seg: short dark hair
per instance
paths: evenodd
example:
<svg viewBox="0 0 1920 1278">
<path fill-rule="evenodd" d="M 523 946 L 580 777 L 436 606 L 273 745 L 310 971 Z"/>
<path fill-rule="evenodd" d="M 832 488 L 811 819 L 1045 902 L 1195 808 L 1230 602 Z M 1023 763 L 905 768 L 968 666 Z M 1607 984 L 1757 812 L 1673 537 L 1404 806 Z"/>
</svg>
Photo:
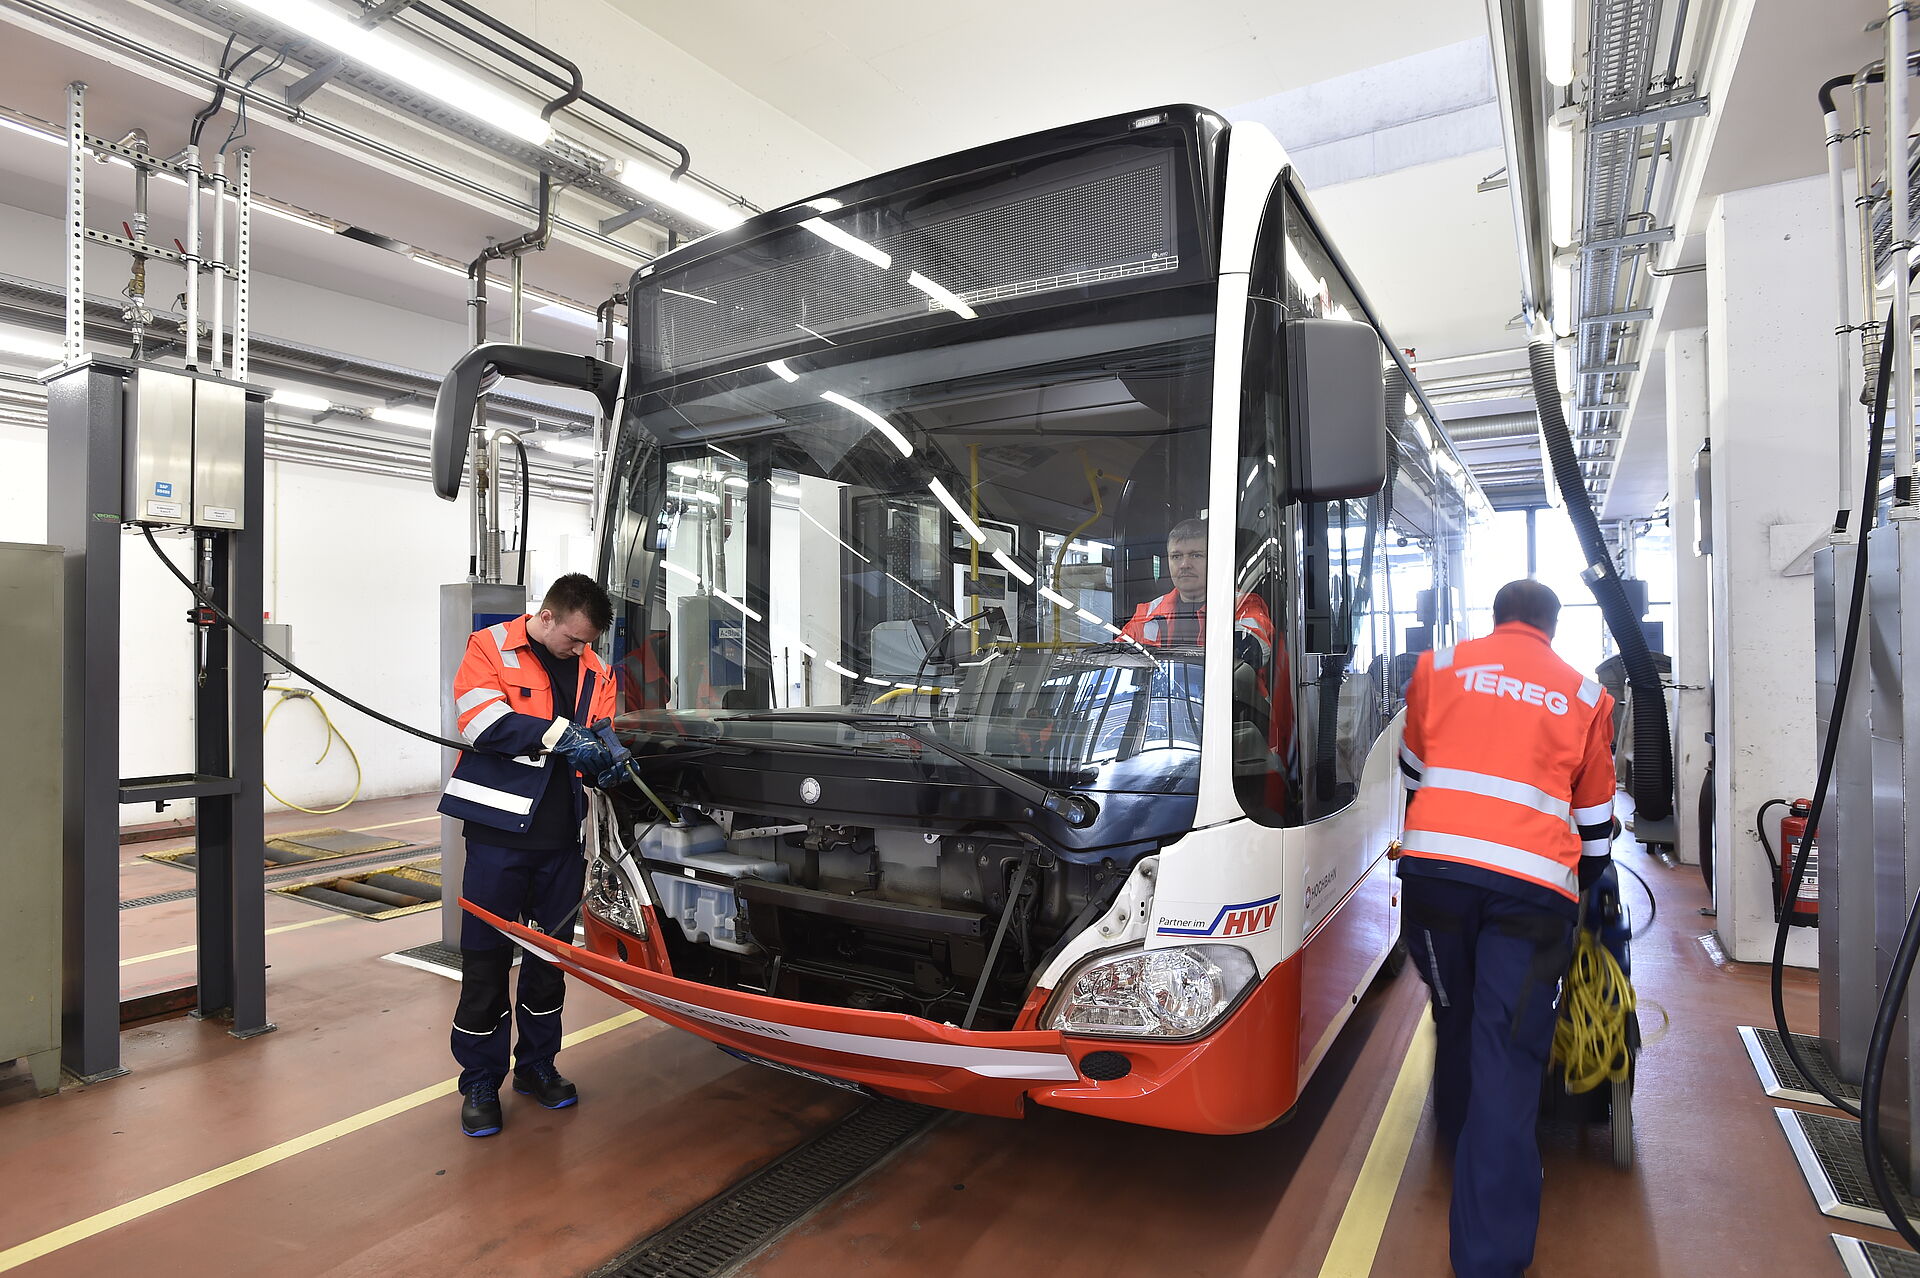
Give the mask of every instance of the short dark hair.
<svg viewBox="0 0 1920 1278">
<path fill-rule="evenodd" d="M 1176 523 L 1169 531 L 1166 539 L 1168 543 L 1183 540 L 1206 540 L 1207 528 L 1204 520 L 1196 518 L 1188 518 Z"/>
<path fill-rule="evenodd" d="M 1507 583 L 1497 593 L 1493 602 L 1493 616 L 1496 625 L 1517 621 L 1549 633 L 1554 630 L 1561 605 L 1559 598 L 1549 587 L 1531 578 L 1524 578 Z"/>
<path fill-rule="evenodd" d="M 610 628 L 612 620 L 612 606 L 609 596 L 601 585 L 584 573 L 568 573 L 556 579 L 548 589 L 541 602 L 541 608 L 552 612 L 557 620 L 578 613 L 583 614 L 594 629 L 603 633 Z"/>
</svg>

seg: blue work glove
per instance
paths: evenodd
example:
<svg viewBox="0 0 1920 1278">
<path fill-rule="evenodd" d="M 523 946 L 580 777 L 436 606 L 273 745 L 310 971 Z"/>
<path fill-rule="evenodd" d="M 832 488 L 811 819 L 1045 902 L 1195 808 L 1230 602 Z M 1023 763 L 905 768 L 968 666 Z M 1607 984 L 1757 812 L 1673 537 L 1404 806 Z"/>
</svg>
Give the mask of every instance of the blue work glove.
<svg viewBox="0 0 1920 1278">
<path fill-rule="evenodd" d="M 602 719 L 594 724 L 591 730 L 595 738 L 603 745 L 607 756 L 605 764 L 596 771 L 588 774 L 599 789 L 606 790 L 612 789 L 626 779 L 628 766 L 631 760 L 631 754 L 612 729 L 610 720 Z"/>
<path fill-rule="evenodd" d="M 570 764 L 588 778 L 597 778 L 614 766 L 614 761 L 605 742 L 599 735 L 568 722 L 547 744 L 550 750 L 565 757 Z"/>
</svg>

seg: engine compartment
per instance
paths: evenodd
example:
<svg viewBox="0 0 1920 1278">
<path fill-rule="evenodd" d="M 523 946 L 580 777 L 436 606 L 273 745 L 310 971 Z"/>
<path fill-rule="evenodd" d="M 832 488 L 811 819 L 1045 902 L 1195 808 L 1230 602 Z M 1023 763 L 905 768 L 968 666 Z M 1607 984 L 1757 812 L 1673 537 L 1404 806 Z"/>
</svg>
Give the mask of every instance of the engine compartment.
<svg viewBox="0 0 1920 1278">
<path fill-rule="evenodd" d="M 977 1029 L 1009 1029 L 1019 1020 L 1037 974 L 1056 950 L 1103 913 L 1147 848 L 1131 845 L 1111 856 L 1065 853 L 1023 829 L 987 828 L 959 831 L 813 820 L 802 823 L 735 810 L 686 808 L 679 824 L 638 822 L 630 846 L 659 906 L 661 929 L 676 976 L 717 986 L 823 1005 L 898 1012 Z"/>
</svg>

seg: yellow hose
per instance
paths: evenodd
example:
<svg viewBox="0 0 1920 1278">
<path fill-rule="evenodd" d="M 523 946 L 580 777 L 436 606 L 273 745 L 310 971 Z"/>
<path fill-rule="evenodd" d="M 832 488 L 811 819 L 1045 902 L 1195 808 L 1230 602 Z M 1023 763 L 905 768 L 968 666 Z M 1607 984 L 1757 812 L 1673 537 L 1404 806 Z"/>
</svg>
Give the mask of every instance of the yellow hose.
<svg viewBox="0 0 1920 1278">
<path fill-rule="evenodd" d="M 363 772 L 359 759 L 350 742 L 336 726 L 318 696 L 310 690 L 279 688 L 280 696 L 269 709 L 263 723 L 263 736 L 280 706 L 290 700 L 304 700 L 310 702 L 320 714 L 328 729 L 328 734 L 321 755 L 314 761 L 316 765 L 324 760 L 330 750 L 332 740 L 338 736 L 352 760 L 357 774 L 353 790 L 348 799 L 334 807 L 322 808 L 305 807 L 282 797 L 263 781 L 263 787 L 269 795 L 286 807 L 308 814 L 325 815 L 340 812 L 357 800 L 363 784 Z"/>
<path fill-rule="evenodd" d="M 1577 931 L 1573 959 L 1563 988 L 1560 1020 L 1556 1023 L 1552 1048 L 1552 1061 L 1562 1069 L 1567 1092 L 1576 1094 L 1588 1092 L 1604 1083 L 1626 1080 L 1631 1066 L 1628 1032 L 1629 1020 L 1637 1001 L 1635 990 L 1613 954 L 1602 944 L 1594 932 L 1583 927 Z"/>
</svg>

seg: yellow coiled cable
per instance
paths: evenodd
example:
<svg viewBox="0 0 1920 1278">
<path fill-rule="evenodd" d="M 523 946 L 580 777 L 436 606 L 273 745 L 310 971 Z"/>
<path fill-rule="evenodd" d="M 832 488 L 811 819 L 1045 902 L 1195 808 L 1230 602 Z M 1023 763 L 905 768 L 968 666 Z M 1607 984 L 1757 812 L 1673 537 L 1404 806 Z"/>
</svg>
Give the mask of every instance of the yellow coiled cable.
<svg viewBox="0 0 1920 1278">
<path fill-rule="evenodd" d="M 356 801 L 363 785 L 363 770 L 357 755 L 350 742 L 336 726 L 316 693 L 306 689 L 278 688 L 280 695 L 263 720 L 263 736 L 281 705 L 290 700 L 305 700 L 310 702 L 320 714 L 329 731 L 322 753 L 314 762 L 316 766 L 324 760 L 331 748 L 332 740 L 337 737 L 346 749 L 354 765 L 356 778 L 352 793 L 346 800 L 334 807 L 322 808 L 305 807 L 282 797 L 263 781 L 263 787 L 270 796 L 287 807 L 307 814 L 324 815 L 340 812 Z"/>
<path fill-rule="evenodd" d="M 1561 1068 L 1567 1092 L 1577 1094 L 1591 1091 L 1604 1083 L 1622 1081 L 1628 1077 L 1632 1058 L 1629 1041 L 1629 1019 L 1638 1005 L 1635 990 L 1617 960 L 1592 930 L 1578 928 L 1572 961 L 1563 987 L 1560 1014 L 1553 1037 L 1552 1061 Z"/>
</svg>

